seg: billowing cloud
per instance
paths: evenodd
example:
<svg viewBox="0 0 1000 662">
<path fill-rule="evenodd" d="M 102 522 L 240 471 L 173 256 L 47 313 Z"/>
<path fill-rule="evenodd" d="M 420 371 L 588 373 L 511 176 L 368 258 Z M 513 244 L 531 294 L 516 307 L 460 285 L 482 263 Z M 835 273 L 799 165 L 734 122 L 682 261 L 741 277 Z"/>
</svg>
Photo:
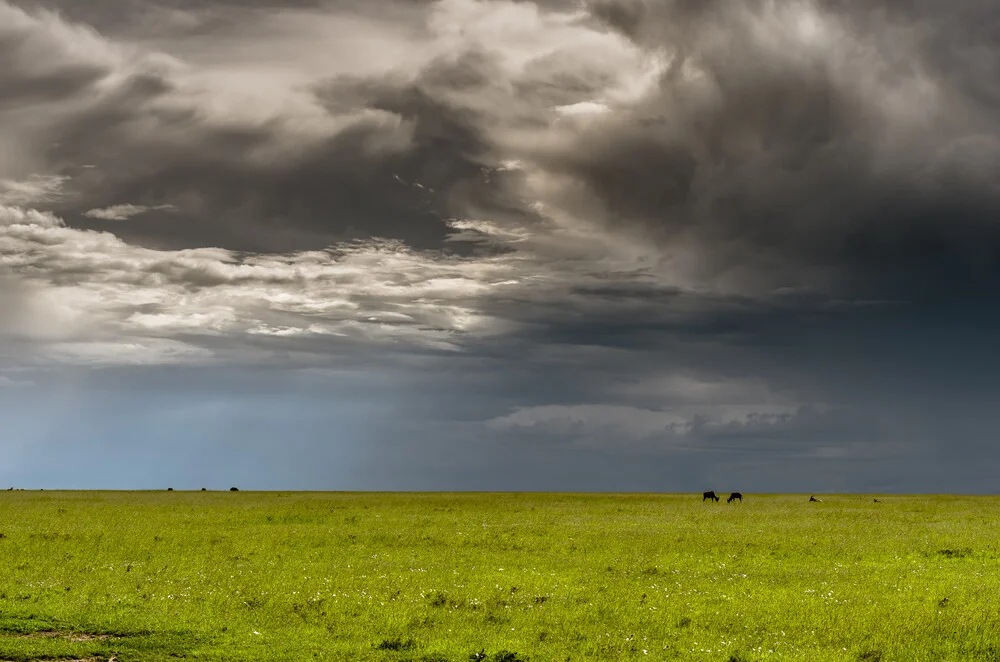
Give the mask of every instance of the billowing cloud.
<svg viewBox="0 0 1000 662">
<path fill-rule="evenodd" d="M 765 287 L 811 287 L 889 296 L 911 293 L 915 279 L 921 289 L 964 287 L 997 274 L 989 266 L 1000 252 L 996 225 L 986 220 L 1000 201 L 994 184 L 972 184 L 992 177 L 999 162 L 995 98 L 955 86 L 959 71 L 946 66 L 926 26 L 952 20 L 925 3 L 889 12 L 875 5 L 802 2 L 691 3 L 602 0 L 591 4 L 594 14 L 645 48 L 659 50 L 668 63 L 655 92 L 618 113 L 608 115 L 545 156 L 549 167 L 565 174 L 573 185 L 566 195 L 587 191 L 605 223 L 634 228 L 651 239 L 699 256 L 698 273 L 717 282 L 753 284 Z M 995 50 L 985 33 L 973 29 L 962 51 L 978 48 L 986 60 L 996 59 Z"/>
<path fill-rule="evenodd" d="M 199 343 L 198 337 L 228 336 L 233 339 L 250 335 L 314 339 L 313 351 L 343 351 L 354 342 L 392 343 L 406 340 L 416 345 L 449 349 L 453 333 L 490 333 L 491 320 L 475 307 L 474 301 L 511 278 L 512 266 L 500 260 L 463 261 L 438 259 L 387 241 L 342 246 L 334 250 L 241 257 L 228 250 L 207 248 L 165 252 L 133 246 L 108 233 L 70 228 L 52 214 L 3 206 L 0 210 L 0 269 L 37 290 L 31 299 L 64 335 L 75 327 L 80 335 L 47 347 L 61 357 L 73 357 L 72 347 L 78 346 L 84 360 L 97 360 L 105 351 L 109 362 L 128 361 L 146 349 L 158 360 L 212 355 L 209 350 L 176 351 L 170 348 Z M 44 330 L 37 338 L 44 341 L 50 334 Z M 135 339 L 125 347 L 114 345 Z M 75 320 L 70 328 L 64 320 Z"/>
</svg>

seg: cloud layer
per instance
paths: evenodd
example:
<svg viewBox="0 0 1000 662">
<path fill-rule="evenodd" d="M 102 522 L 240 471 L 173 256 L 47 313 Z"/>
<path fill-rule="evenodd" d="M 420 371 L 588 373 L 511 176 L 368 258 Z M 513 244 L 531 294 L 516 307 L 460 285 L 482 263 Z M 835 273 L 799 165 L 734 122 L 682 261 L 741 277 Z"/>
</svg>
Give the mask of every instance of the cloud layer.
<svg viewBox="0 0 1000 662">
<path fill-rule="evenodd" d="M 381 442 L 402 468 L 423 450 L 454 458 L 450 469 L 424 465 L 424 481 L 387 470 L 379 486 L 454 486 L 508 456 L 522 468 L 503 487 L 544 486 L 528 464 L 567 461 L 567 490 L 655 484 L 643 462 L 671 468 L 678 489 L 698 488 L 692 482 L 756 471 L 779 490 L 801 485 L 787 476 L 840 475 L 830 489 L 916 489 L 930 466 L 950 467 L 940 489 L 963 489 L 962 471 L 991 457 L 992 398 L 1000 389 L 989 344 L 998 326 L 1000 279 L 1000 54 L 990 7 L 984 2 L 882 4 L 801 0 L 717 2 L 442 0 L 423 2 L 196 3 L 179 0 L 21 4 L 0 1 L 0 266 L 0 388 L 21 398 L 40 397 L 58 375 L 100 382 L 124 369 L 132 391 L 168 375 L 244 372 L 345 398 L 340 376 L 375 385 L 367 401 L 391 408 Z M 310 414 L 281 412 L 289 430 Z M 609 453 L 621 473 L 600 478 Z M 861 470 L 865 463 L 894 462 L 893 470 Z M 300 374 L 331 376 L 305 386 Z M 413 445 L 384 441 L 399 434 Z"/>
</svg>

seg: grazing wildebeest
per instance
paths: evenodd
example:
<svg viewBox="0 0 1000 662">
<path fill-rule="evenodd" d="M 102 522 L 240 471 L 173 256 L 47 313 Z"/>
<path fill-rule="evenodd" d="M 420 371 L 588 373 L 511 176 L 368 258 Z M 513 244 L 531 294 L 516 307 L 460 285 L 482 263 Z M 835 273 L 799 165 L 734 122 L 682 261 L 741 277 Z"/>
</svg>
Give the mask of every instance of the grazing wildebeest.
<svg viewBox="0 0 1000 662">
<path fill-rule="evenodd" d="M 703 493 L 703 502 L 706 500 L 711 499 L 715 502 L 717 502 L 721 499 L 712 491 L 707 491 Z"/>
<path fill-rule="evenodd" d="M 201 491 L 207 491 L 207 488 L 203 488 L 205 487 L 201 488 Z"/>
<path fill-rule="evenodd" d="M 167 488 L 167 491 L 173 491 L 173 489 L 174 488 L 171 487 Z"/>
<path fill-rule="evenodd" d="M 819 498 L 818 500 L 815 496 L 810 496 L 809 501 L 812 502 L 822 502 Z"/>
<path fill-rule="evenodd" d="M 735 500 L 739 500 L 741 504 L 743 496 L 741 492 L 734 492 L 727 498 L 727 503 L 731 503 Z"/>
<path fill-rule="evenodd" d="M 232 492 L 236 492 L 240 490 L 238 488 L 234 486 L 235 487 L 231 487 L 230 490 Z"/>
</svg>

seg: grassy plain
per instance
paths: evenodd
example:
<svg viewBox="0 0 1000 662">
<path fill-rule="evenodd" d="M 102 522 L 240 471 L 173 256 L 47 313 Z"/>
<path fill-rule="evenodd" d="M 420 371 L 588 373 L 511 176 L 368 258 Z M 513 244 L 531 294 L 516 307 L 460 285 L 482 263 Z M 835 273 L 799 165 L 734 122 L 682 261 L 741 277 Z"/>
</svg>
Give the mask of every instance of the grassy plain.
<svg viewBox="0 0 1000 662">
<path fill-rule="evenodd" d="M 748 496 L 745 504 L 704 503 L 695 495 L 424 494 L 165 492 L 14 492 L 0 493 L 0 660 L 314 660 L 498 662 L 566 660 L 861 661 L 1000 660 L 1000 499 L 989 497 L 895 497 L 825 496 L 819 505 L 802 496 Z"/>
</svg>

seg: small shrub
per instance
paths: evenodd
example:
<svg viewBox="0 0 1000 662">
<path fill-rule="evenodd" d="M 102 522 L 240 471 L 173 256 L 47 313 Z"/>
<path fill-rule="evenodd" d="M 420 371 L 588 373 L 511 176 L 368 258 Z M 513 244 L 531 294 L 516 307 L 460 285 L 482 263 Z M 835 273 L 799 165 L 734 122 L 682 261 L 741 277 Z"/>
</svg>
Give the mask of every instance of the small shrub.
<svg viewBox="0 0 1000 662">
<path fill-rule="evenodd" d="M 435 591 L 429 595 L 428 599 L 431 606 L 436 607 L 446 607 L 449 603 L 449 599 L 447 593 L 439 591 Z"/>
<path fill-rule="evenodd" d="M 526 658 L 520 656 L 514 652 L 503 650 L 491 656 L 492 662 L 526 662 Z"/>
<path fill-rule="evenodd" d="M 398 637 L 391 639 L 386 639 L 376 646 L 377 650 L 398 651 L 402 651 L 411 650 L 416 647 L 416 643 L 413 639 L 403 640 Z"/>
<path fill-rule="evenodd" d="M 506 650 L 502 650 L 490 655 L 486 654 L 484 648 L 480 652 L 471 654 L 468 658 L 470 662 L 527 662 L 527 658 L 519 655 L 518 653 Z"/>
<path fill-rule="evenodd" d="M 964 558 L 972 555 L 973 551 L 970 547 L 959 549 L 943 549 L 938 551 L 939 554 L 949 558 Z"/>
</svg>

